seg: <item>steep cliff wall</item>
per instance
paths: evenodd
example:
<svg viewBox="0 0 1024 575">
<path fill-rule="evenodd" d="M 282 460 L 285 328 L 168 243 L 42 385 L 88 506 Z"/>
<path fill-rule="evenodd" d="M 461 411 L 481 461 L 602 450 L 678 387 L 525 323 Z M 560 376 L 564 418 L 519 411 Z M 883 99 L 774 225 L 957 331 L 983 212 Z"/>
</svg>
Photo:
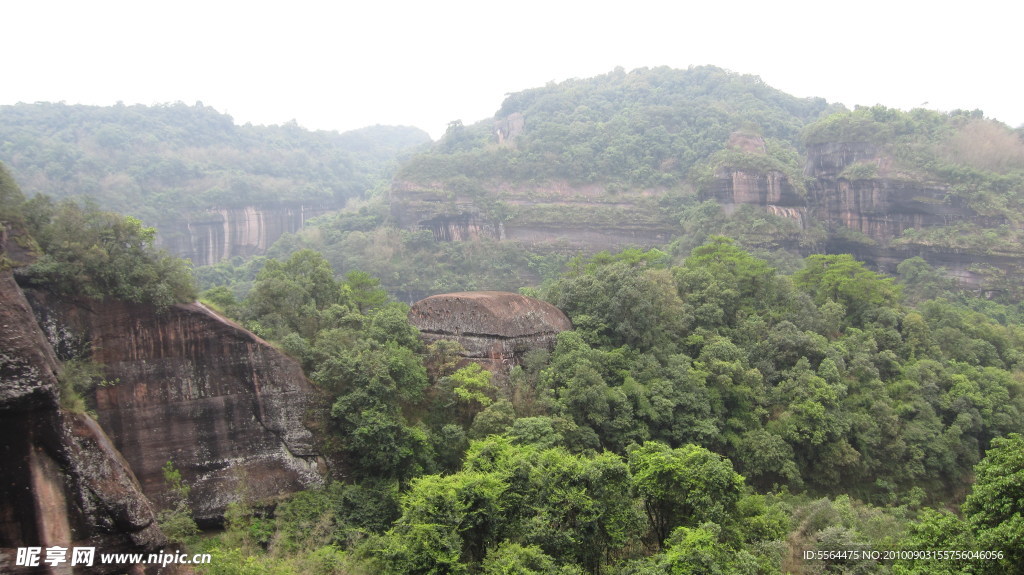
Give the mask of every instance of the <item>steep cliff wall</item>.
<svg viewBox="0 0 1024 575">
<path fill-rule="evenodd" d="M 782 172 L 723 166 L 718 168 L 706 196 L 718 201 L 728 214 L 741 205 L 759 206 L 771 214 L 795 220 L 804 228 L 815 223 L 823 225 L 828 234 L 827 242 L 811 247 L 797 247 L 806 254 L 823 250 L 829 253 L 850 253 L 886 273 L 895 273 L 899 262 L 919 255 L 935 266 L 943 268 L 964 287 L 989 292 L 1007 291 L 1007 286 L 1024 278 L 1024 258 L 1015 254 L 983 251 L 920 243 L 908 239 L 907 230 L 954 229 L 959 223 L 990 230 L 1007 223 L 1003 217 L 979 215 L 945 183 L 931 180 L 920 173 L 904 171 L 880 146 L 866 142 L 818 143 L 808 148 L 804 173 L 808 189 L 807 195 L 799 194 Z M 761 153 L 764 149 L 748 138 L 737 147 L 749 153 Z"/>
<path fill-rule="evenodd" d="M 957 222 L 979 220 L 980 216 L 968 207 L 963 199 L 951 194 L 947 185 L 899 173 L 893 166 L 893 160 L 876 147 L 866 143 L 828 143 L 809 147 L 806 173 L 812 178 L 812 201 L 816 216 L 833 225 L 839 225 L 863 233 L 883 245 L 900 236 L 906 229 L 949 225 Z M 858 166 L 866 168 L 864 175 L 848 174 L 849 169 Z"/>
<path fill-rule="evenodd" d="M 0 457 L 0 571 L 4 573 L 72 573 L 68 564 L 57 568 L 15 566 L 18 547 L 95 547 L 97 553 L 155 553 L 167 542 L 155 522 L 154 510 L 133 474 L 102 429 L 87 415 L 67 412 L 59 408 L 57 377 L 60 367 L 25 298 L 9 270 L 0 272 Z M 97 560 L 92 568 L 76 568 L 74 573 L 122 573 L 126 565 L 100 565 Z"/>
<path fill-rule="evenodd" d="M 192 507 L 198 521 L 218 522 L 227 504 L 244 496 L 260 499 L 275 497 L 323 482 L 311 434 L 303 424 L 308 410 L 314 407 L 319 396 L 296 363 L 258 338 L 197 304 L 178 305 L 159 313 L 149 306 L 116 302 L 63 301 L 36 291 L 30 298 L 38 321 L 55 347 L 88 353 L 102 365 L 109 385 L 96 388 L 95 399 L 97 418 L 135 473 L 146 495 L 159 505 L 167 501 L 161 467 L 171 460 L 191 487 Z"/>
<path fill-rule="evenodd" d="M 826 248 L 832 253 L 850 253 L 884 271 L 894 273 L 898 264 L 907 258 L 921 256 L 935 266 L 942 267 L 964 287 L 992 293 L 1010 290 L 1024 277 L 1024 258 L 1018 254 L 917 243 L 903 235 L 912 229 L 917 231 L 966 225 L 990 230 L 1009 223 L 1002 217 L 979 214 L 972 209 L 965 198 L 951 190 L 948 184 L 931 180 L 919 174 L 903 173 L 895 160 L 878 147 L 867 143 L 827 143 L 811 146 L 808 151 L 806 174 L 812 178 L 810 203 L 813 215 L 835 230 L 847 229 L 863 234 L 871 243 L 852 241 L 842 233 L 834 235 Z"/>
<path fill-rule="evenodd" d="M 483 291 L 444 294 L 428 297 L 414 304 L 409 311 L 410 322 L 419 329 L 425 340 L 451 339 L 459 342 L 465 350 L 464 357 L 483 364 L 494 370 L 505 369 L 519 362 L 523 354 L 532 349 L 552 349 L 558 333 L 572 328 L 571 322 L 563 312 L 549 303 L 517 294 L 504 292 Z"/>
<path fill-rule="evenodd" d="M 210 265 L 235 256 L 248 257 L 261 254 L 284 234 L 297 231 L 311 218 L 328 213 L 334 206 L 324 205 L 290 205 L 250 206 L 226 209 L 213 209 L 170 217 L 157 223 L 159 244 L 173 254 L 189 259 L 197 266 Z"/>
</svg>

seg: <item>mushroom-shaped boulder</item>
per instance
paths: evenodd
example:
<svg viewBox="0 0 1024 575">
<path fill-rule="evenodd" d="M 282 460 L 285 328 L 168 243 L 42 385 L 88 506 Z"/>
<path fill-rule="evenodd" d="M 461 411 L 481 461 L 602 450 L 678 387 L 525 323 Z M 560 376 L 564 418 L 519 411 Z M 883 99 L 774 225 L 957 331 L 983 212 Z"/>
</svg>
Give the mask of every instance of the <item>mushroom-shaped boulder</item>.
<svg viewBox="0 0 1024 575">
<path fill-rule="evenodd" d="M 465 357 L 477 361 L 487 361 L 494 367 L 518 363 L 524 353 L 537 348 L 551 349 L 558 333 L 572 328 L 571 322 L 565 314 L 555 306 L 537 299 L 510 292 L 478 291 L 435 295 L 416 302 L 409 312 L 410 322 L 418 328 L 428 342 L 444 339 L 457 340 L 466 350 Z"/>
</svg>

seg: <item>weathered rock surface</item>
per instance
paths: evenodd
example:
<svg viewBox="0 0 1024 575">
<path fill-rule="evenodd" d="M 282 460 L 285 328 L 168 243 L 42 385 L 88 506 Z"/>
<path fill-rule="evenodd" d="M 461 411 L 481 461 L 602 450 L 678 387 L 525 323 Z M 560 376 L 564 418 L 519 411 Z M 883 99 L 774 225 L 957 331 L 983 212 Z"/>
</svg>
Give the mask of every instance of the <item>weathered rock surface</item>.
<svg viewBox="0 0 1024 575">
<path fill-rule="evenodd" d="M 0 469 L 0 573 L 72 573 L 68 565 L 57 568 L 15 566 L 18 547 L 95 547 L 98 553 L 155 553 L 167 542 L 155 521 L 154 510 L 133 474 L 102 429 L 86 415 L 67 412 L 59 408 L 57 376 L 60 367 L 25 298 L 9 271 L 0 272 L 0 456 L 4 459 Z M 75 573 L 121 573 L 126 565 L 101 565 L 95 560 L 93 568 L 76 568 Z"/>
<path fill-rule="evenodd" d="M 197 304 L 179 305 L 160 312 L 146 305 L 117 302 L 62 301 L 38 292 L 30 293 L 36 317 L 54 347 L 75 354 L 87 353 L 103 366 L 108 385 L 100 385 L 94 394 L 98 419 L 137 476 L 146 495 L 160 506 L 168 500 L 161 467 L 170 460 L 191 487 L 191 504 L 197 521 L 216 523 L 229 503 L 245 496 L 258 499 L 271 498 L 322 483 L 322 472 L 311 434 L 303 421 L 320 396 L 305 378 L 299 365 L 254 335 Z"/>
<path fill-rule="evenodd" d="M 890 159 L 874 146 L 863 143 L 836 143 L 812 146 L 808 151 L 807 174 L 813 178 L 811 201 L 818 217 L 833 225 L 839 225 L 862 233 L 880 243 L 885 243 L 900 236 L 907 229 L 948 225 L 961 221 L 978 221 L 989 226 L 998 222 L 981 222 L 982 217 L 968 207 L 963 199 L 950 195 L 948 187 L 943 183 L 923 181 L 893 173 Z M 855 179 L 843 177 L 843 170 L 857 164 L 870 166 L 877 172 L 875 177 Z"/>
<path fill-rule="evenodd" d="M 465 357 L 496 369 L 518 362 L 524 353 L 532 349 L 553 347 L 557 334 L 572 328 L 571 322 L 563 312 L 547 302 L 513 293 L 489 291 L 442 294 L 429 297 L 414 304 L 409 311 L 410 322 L 419 329 L 427 341 L 446 339 L 458 341 L 465 350 Z"/>
<path fill-rule="evenodd" d="M 986 291 L 993 290 L 991 279 L 983 270 L 986 264 L 998 270 L 1003 282 L 1010 278 L 1024 278 L 1024 259 L 1015 254 L 973 253 L 930 245 L 917 245 L 902 238 L 906 231 L 968 223 L 991 229 L 1007 222 L 1001 219 L 980 215 L 970 208 L 965 200 L 951 193 L 946 185 L 899 172 L 891 159 L 876 145 L 864 142 L 817 144 L 808 149 L 805 170 L 810 185 L 806 197 L 798 193 L 783 173 L 774 171 L 762 172 L 725 166 L 719 168 L 708 195 L 718 201 L 728 213 L 741 205 L 759 206 L 771 214 L 796 220 L 804 229 L 811 222 L 821 222 L 831 234 L 827 242 L 804 252 L 850 253 L 886 273 L 895 273 L 898 263 L 918 255 L 937 267 L 942 267 L 964 287 Z M 738 142 L 733 139 L 729 144 L 749 153 L 763 153 L 763 146 L 754 137 Z M 850 175 L 848 169 L 863 167 L 860 176 Z"/>
<path fill-rule="evenodd" d="M 211 265 L 236 256 L 247 257 L 264 253 L 282 234 L 296 232 L 311 218 L 327 213 L 340 206 L 322 205 L 268 205 L 206 210 L 172 217 L 157 223 L 159 245 L 173 254 L 189 259 L 197 266 Z"/>
<path fill-rule="evenodd" d="M 900 173 L 892 159 L 876 146 L 866 143 L 831 143 L 812 146 L 808 151 L 806 172 L 812 179 L 810 202 L 814 217 L 822 220 L 833 229 L 847 229 L 862 233 L 871 242 L 852 242 L 840 234 L 829 242 L 828 251 L 835 253 L 850 253 L 884 271 L 895 274 L 897 264 L 908 258 L 921 256 L 935 266 L 942 267 L 964 287 L 988 292 L 1002 289 L 991 280 L 1018 283 L 1024 276 L 1024 259 L 1018 254 L 974 252 L 935 245 L 922 245 L 907 241 L 902 236 L 907 230 L 951 226 L 962 223 L 975 224 L 983 228 L 994 228 L 1007 222 L 1003 218 L 982 215 L 971 209 L 964 199 L 952 193 L 946 184 Z M 844 171 L 857 165 L 870 166 L 876 174 L 872 177 L 862 178 L 844 177 Z M 995 278 L 983 270 L 987 265 L 999 270 Z"/>
</svg>

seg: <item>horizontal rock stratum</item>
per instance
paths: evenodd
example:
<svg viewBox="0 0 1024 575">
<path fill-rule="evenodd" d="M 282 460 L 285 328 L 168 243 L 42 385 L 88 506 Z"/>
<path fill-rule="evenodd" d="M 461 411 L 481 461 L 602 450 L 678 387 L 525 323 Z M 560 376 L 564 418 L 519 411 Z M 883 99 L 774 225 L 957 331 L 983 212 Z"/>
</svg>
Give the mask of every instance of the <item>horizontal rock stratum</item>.
<svg viewBox="0 0 1024 575">
<path fill-rule="evenodd" d="M 533 349 L 552 347 L 558 333 L 572 328 L 571 322 L 563 312 L 549 303 L 515 293 L 492 291 L 478 291 L 433 295 L 414 304 L 409 313 L 409 321 L 420 330 L 426 340 L 451 339 L 458 341 L 466 350 L 465 357 L 475 360 L 484 360 L 494 365 L 510 365 L 518 362 L 522 354 Z"/>
</svg>

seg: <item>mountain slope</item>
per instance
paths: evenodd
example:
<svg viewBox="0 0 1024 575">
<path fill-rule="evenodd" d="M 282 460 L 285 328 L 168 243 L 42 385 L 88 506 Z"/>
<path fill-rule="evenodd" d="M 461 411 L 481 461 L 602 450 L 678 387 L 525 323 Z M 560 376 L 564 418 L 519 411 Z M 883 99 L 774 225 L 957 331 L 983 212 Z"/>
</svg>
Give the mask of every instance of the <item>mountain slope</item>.
<svg viewBox="0 0 1024 575">
<path fill-rule="evenodd" d="M 198 266 L 236 255 L 251 256 L 266 249 L 282 233 L 296 230 L 309 218 L 343 206 L 349 199 L 361 197 L 385 179 L 399 153 L 430 141 L 428 134 L 416 128 L 377 126 L 340 134 L 332 132 L 310 132 L 294 124 L 279 126 L 236 126 L 231 117 L 198 103 L 192 107 L 181 103 L 149 107 L 138 105 L 104 107 L 42 103 L 0 106 L 0 157 L 30 196 L 38 192 L 57 198 L 93 198 L 101 207 L 132 215 L 159 229 L 159 242 L 178 255 L 191 257 Z"/>
</svg>

